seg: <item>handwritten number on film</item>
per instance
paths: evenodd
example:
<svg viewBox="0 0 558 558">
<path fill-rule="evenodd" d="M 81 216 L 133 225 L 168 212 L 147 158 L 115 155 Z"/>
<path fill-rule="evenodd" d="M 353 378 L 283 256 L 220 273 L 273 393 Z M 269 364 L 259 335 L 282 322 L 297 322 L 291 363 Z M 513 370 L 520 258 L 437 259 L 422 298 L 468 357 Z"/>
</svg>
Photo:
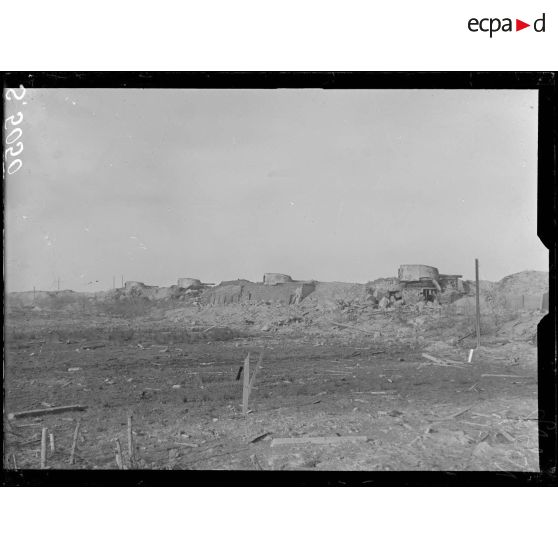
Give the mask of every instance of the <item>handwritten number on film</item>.
<svg viewBox="0 0 558 558">
<path fill-rule="evenodd" d="M 23 166 L 23 161 L 17 157 L 23 152 L 23 142 L 19 141 L 24 133 L 18 125 L 23 121 L 23 113 L 19 111 L 13 115 L 8 116 L 5 121 L 4 126 L 6 131 L 5 142 L 6 143 L 5 158 L 8 163 L 7 171 L 9 175 L 14 174 Z M 12 100 L 21 101 L 24 97 L 26 92 L 24 87 L 21 85 L 19 91 L 14 89 L 8 89 L 5 96 L 6 100 Z"/>
</svg>

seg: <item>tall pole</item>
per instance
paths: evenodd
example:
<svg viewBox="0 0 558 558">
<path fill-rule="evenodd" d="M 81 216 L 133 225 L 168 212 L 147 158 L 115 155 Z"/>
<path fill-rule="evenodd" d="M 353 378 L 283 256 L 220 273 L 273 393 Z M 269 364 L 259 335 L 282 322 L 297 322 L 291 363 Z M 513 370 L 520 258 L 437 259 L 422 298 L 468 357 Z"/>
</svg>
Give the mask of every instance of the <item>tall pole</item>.
<svg viewBox="0 0 558 558">
<path fill-rule="evenodd" d="M 57 283 L 57 289 L 59 292 L 60 288 L 60 279 L 58 276 Z"/>
<path fill-rule="evenodd" d="M 481 347 L 480 346 L 480 298 L 479 275 L 479 264 L 478 259 L 475 259 L 475 265 L 476 287 L 476 328 L 477 344 L 477 348 Z"/>
<path fill-rule="evenodd" d="M 123 289 L 124 285 L 124 279 L 122 274 L 121 276 L 121 286 Z"/>
</svg>

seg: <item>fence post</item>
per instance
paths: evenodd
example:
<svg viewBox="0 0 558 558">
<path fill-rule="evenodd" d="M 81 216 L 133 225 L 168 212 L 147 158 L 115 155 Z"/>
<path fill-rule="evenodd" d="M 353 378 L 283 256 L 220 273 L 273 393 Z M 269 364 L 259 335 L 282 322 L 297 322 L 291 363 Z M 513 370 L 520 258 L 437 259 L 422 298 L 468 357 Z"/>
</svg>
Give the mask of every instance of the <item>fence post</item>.
<svg viewBox="0 0 558 558">
<path fill-rule="evenodd" d="M 478 259 L 475 259 L 475 265 L 476 287 L 476 328 L 477 344 L 477 348 L 481 347 L 480 346 L 480 297 L 479 274 L 479 264 Z"/>
</svg>

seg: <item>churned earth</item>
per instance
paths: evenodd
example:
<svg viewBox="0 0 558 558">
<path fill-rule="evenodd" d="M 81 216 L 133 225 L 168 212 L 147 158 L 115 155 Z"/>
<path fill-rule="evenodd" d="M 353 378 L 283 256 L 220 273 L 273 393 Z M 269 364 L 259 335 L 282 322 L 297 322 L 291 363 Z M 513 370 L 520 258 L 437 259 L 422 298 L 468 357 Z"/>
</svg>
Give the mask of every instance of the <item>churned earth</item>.
<svg viewBox="0 0 558 558">
<path fill-rule="evenodd" d="M 47 468 L 116 469 L 115 440 L 120 440 L 125 467 L 155 469 L 346 470 L 427 470 L 538 471 L 536 325 L 543 314 L 531 313 L 485 317 L 483 344 L 468 364 L 469 349 L 476 346 L 469 313 L 403 310 L 383 313 L 367 308 L 361 301 L 320 308 L 304 305 L 279 308 L 259 304 L 206 308 L 192 307 L 185 303 L 175 308 L 148 307 L 118 317 L 94 306 L 50 309 L 19 308 L 7 314 L 4 423 L 4 467 L 26 469 L 39 467 L 42 427 L 54 435 L 54 452 L 48 449 Z M 251 371 L 258 370 L 246 415 L 242 412 L 242 378 L 237 380 L 239 367 L 250 353 Z M 86 411 L 8 420 L 8 413 L 73 404 L 85 405 Z M 318 443 L 273 443 L 282 438 L 329 438 Z M 131 413 L 134 458 L 130 463 L 126 423 Z M 74 464 L 69 463 L 76 421 L 80 420 Z M 261 367 L 256 366 L 262 352 Z"/>
</svg>

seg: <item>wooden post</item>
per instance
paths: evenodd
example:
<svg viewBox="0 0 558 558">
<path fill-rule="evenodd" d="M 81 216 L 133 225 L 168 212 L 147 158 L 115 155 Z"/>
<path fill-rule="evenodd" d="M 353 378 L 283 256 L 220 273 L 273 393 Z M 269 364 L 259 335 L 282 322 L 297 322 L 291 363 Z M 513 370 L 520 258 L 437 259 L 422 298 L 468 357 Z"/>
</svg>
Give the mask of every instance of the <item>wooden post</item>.
<svg viewBox="0 0 558 558">
<path fill-rule="evenodd" d="M 115 457 L 117 465 L 120 470 L 124 469 L 124 466 L 122 457 L 122 453 L 121 449 L 120 442 L 117 438 L 115 441 Z"/>
<path fill-rule="evenodd" d="M 18 468 L 16 458 L 16 456 L 14 452 L 12 455 L 14 470 L 17 470 Z"/>
<path fill-rule="evenodd" d="M 250 384 L 250 354 L 249 352 L 244 362 L 243 377 L 243 396 L 242 409 L 244 414 L 246 415 L 248 411 L 248 407 Z"/>
<path fill-rule="evenodd" d="M 55 451 L 54 433 L 52 431 L 50 434 L 49 432 L 50 450 L 50 455 L 53 455 Z"/>
<path fill-rule="evenodd" d="M 47 428 L 42 428 L 41 443 L 40 469 L 45 469 L 47 464 L 47 456 L 46 452 L 47 444 L 47 432 L 48 432 Z"/>
<path fill-rule="evenodd" d="M 132 420 L 132 412 L 128 416 L 128 442 L 129 460 L 130 468 L 133 468 L 135 461 L 134 448 L 133 443 Z"/>
<path fill-rule="evenodd" d="M 80 420 L 78 419 L 74 432 L 69 463 L 70 465 L 74 464 L 75 460 L 75 453 L 77 445 L 79 428 L 80 428 Z"/>
<path fill-rule="evenodd" d="M 478 259 L 475 259 L 475 265 L 476 287 L 476 328 L 477 344 L 477 348 L 481 347 L 480 346 L 480 296 L 479 273 L 479 266 Z"/>
</svg>

